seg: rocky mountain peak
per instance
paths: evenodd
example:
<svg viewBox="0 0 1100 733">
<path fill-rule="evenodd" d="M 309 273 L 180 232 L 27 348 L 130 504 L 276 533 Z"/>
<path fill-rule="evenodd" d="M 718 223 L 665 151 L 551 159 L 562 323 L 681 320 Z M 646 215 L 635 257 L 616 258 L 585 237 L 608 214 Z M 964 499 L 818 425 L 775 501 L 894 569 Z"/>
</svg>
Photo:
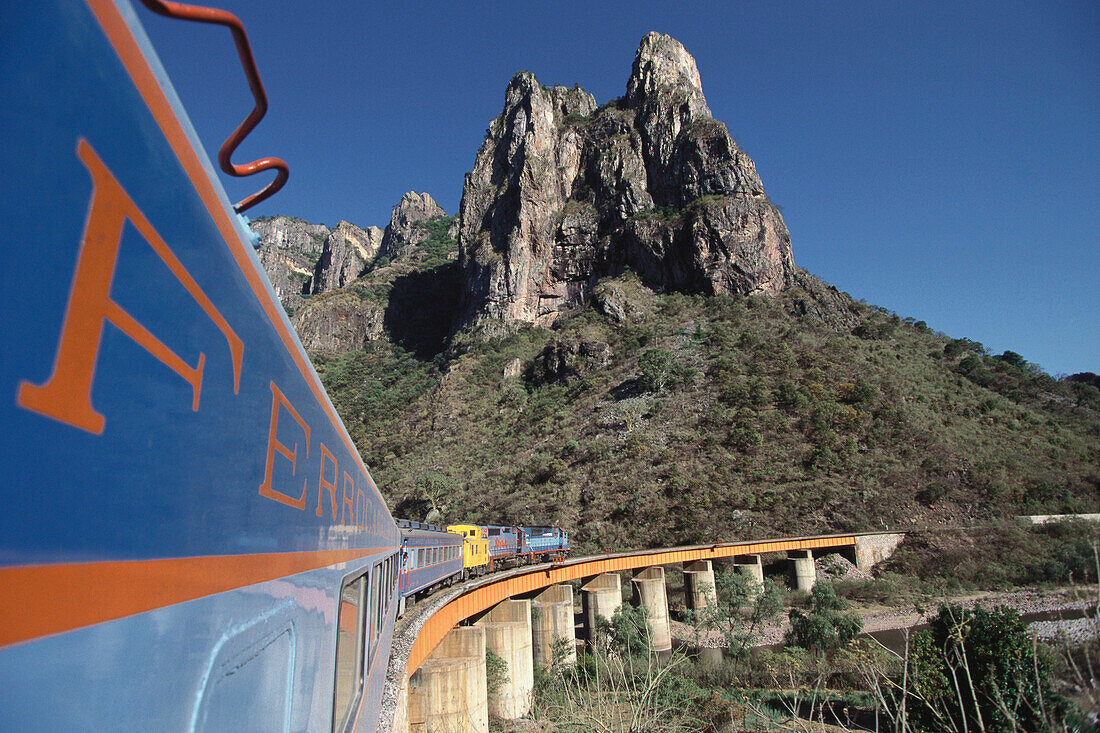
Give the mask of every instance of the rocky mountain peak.
<svg viewBox="0 0 1100 733">
<path fill-rule="evenodd" d="M 399 202 L 393 209 L 390 222 L 385 230 L 378 255 L 391 262 L 411 257 L 418 245 L 430 235 L 422 224 L 448 216 L 446 212 L 429 194 L 410 191 L 404 194 Z"/>
<path fill-rule="evenodd" d="M 630 106 L 639 107 L 657 101 L 686 103 L 686 112 L 695 117 L 711 117 L 704 97 L 700 77 L 695 61 L 680 42 L 665 34 L 650 32 L 642 39 L 635 57 L 631 75 L 628 81 L 626 101 Z"/>
<path fill-rule="evenodd" d="M 596 102 L 594 96 L 577 86 L 570 88 L 558 85 L 552 86 L 542 86 L 532 72 L 522 71 L 515 74 L 508 84 L 505 96 L 505 111 L 522 106 L 530 106 L 532 98 L 539 97 L 538 102 L 547 107 L 561 119 L 574 115 L 586 116 L 596 109 Z"/>
<path fill-rule="evenodd" d="M 598 108 L 594 97 L 578 87 L 542 86 L 531 72 L 516 73 L 507 86 L 503 111 L 494 119 L 465 184 L 460 211 L 459 248 L 467 283 L 462 324 L 498 322 L 508 331 L 518 324 L 548 325 L 563 311 L 588 299 L 598 279 L 631 268 L 652 288 L 708 293 L 773 293 L 792 285 L 794 274 L 789 235 L 778 210 L 769 202 L 751 159 L 735 144 L 724 124 L 713 119 L 705 100 L 695 61 L 676 39 L 652 32 L 641 40 L 625 97 Z"/>
<path fill-rule="evenodd" d="M 439 217 L 446 216 L 445 210 L 427 193 L 421 193 L 410 191 L 404 194 L 399 202 L 393 209 L 390 224 L 390 229 L 397 232 L 407 231 L 409 227 L 417 223 Z"/>
</svg>

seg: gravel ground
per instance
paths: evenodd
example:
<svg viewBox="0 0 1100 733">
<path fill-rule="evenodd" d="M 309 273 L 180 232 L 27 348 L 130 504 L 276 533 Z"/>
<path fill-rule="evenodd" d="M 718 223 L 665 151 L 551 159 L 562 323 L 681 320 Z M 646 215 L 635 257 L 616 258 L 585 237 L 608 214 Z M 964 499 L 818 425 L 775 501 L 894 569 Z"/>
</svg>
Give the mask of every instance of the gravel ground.
<svg viewBox="0 0 1100 733">
<path fill-rule="evenodd" d="M 988 607 L 1007 606 L 1022 614 L 1084 609 L 1097 603 L 1098 588 L 1093 586 L 1040 591 L 1024 590 L 980 593 L 945 599 L 971 608 L 978 604 Z M 937 612 L 939 602 L 928 608 L 852 608 L 862 616 L 865 633 L 907 628 L 924 623 Z M 1041 639 L 1054 639 L 1062 629 L 1072 640 L 1081 640 L 1096 635 L 1097 625 L 1088 619 L 1072 619 L 1061 621 L 1040 621 L 1029 625 Z M 781 643 L 790 624 L 784 619 L 781 623 L 767 625 L 759 631 L 759 646 L 767 646 Z M 693 629 L 684 623 L 672 621 L 673 638 L 689 643 L 693 637 Z M 724 647 L 722 635 L 714 630 L 701 638 L 699 646 L 706 648 Z"/>
</svg>

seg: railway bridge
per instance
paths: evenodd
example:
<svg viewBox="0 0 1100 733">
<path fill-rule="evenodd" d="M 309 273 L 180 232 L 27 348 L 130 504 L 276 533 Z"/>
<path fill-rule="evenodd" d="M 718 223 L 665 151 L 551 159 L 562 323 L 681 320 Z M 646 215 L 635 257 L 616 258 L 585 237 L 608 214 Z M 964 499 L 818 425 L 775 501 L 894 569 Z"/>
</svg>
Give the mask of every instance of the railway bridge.
<svg viewBox="0 0 1100 733">
<path fill-rule="evenodd" d="M 622 572 L 630 572 L 633 604 L 645 606 L 655 651 L 672 649 L 664 566 L 681 565 L 684 573 L 684 604 L 690 609 L 700 609 L 713 602 L 714 560 L 729 559 L 737 570 L 762 586 L 764 577 L 763 554 L 785 553 L 796 589 L 809 591 L 816 580 L 814 554 L 841 553 L 864 571 L 889 556 L 904 537 L 901 533 L 875 532 L 728 543 L 613 553 L 521 568 L 463 584 L 417 605 L 398 625 L 394 638 L 378 730 L 382 733 L 419 733 L 423 731 L 488 731 L 488 716 L 514 720 L 531 712 L 534 665 L 548 663 L 555 639 L 567 638 L 571 655 L 575 635 L 573 585 L 569 582 L 580 580 L 585 638 L 590 638 L 599 616 L 610 618 L 622 602 Z M 490 697 L 486 684 L 485 650 L 492 650 L 507 663 L 507 679 Z"/>
</svg>

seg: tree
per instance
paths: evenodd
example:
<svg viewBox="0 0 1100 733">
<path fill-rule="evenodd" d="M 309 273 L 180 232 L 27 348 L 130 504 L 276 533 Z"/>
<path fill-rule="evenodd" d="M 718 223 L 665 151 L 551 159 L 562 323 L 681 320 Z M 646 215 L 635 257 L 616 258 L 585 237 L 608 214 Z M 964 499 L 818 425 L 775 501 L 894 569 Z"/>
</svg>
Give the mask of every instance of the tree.
<svg viewBox="0 0 1100 733">
<path fill-rule="evenodd" d="M 644 657 L 651 652 L 651 636 L 645 607 L 622 604 L 614 613 L 605 629 L 609 648 L 623 655 Z M 600 616 L 599 623 L 604 620 Z"/>
<path fill-rule="evenodd" d="M 687 370 L 676 358 L 672 353 L 660 348 L 652 348 L 643 352 L 639 358 L 639 364 L 641 368 L 641 376 L 639 380 L 639 386 L 646 392 L 658 393 L 666 389 L 676 388 L 684 383 L 689 375 Z"/>
<path fill-rule="evenodd" d="M 837 596 L 830 582 L 820 580 L 814 586 L 811 594 L 809 614 L 805 614 L 797 609 L 792 609 L 789 615 L 791 626 L 785 640 L 786 644 L 823 652 L 830 652 L 848 644 L 862 631 L 862 621 L 858 614 L 845 611 L 846 603 Z"/>
<path fill-rule="evenodd" d="M 454 492 L 454 480 L 438 471 L 430 470 L 422 474 L 417 478 L 415 486 L 417 498 L 427 502 L 434 513 L 442 512 L 441 502 L 449 495 Z"/>
<path fill-rule="evenodd" d="M 716 581 L 715 594 L 716 602 L 695 613 L 697 631 L 718 630 L 724 638 L 728 652 L 732 656 L 745 656 L 757 641 L 758 630 L 762 625 L 777 618 L 783 606 L 783 593 L 771 578 L 766 579 L 761 590 L 749 576 L 739 572 L 720 571 L 715 576 Z"/>
</svg>

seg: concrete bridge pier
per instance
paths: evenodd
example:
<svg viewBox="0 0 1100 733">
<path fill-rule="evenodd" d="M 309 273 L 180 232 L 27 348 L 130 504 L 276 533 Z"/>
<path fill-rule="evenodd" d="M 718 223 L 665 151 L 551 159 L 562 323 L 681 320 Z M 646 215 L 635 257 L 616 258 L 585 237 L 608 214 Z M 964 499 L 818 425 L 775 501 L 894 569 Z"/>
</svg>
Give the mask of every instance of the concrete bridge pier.
<svg viewBox="0 0 1100 733">
<path fill-rule="evenodd" d="M 656 652 L 670 651 L 672 647 L 667 597 L 663 567 L 653 566 L 637 572 L 632 580 L 633 592 L 632 602 L 636 606 L 645 607 L 647 614 L 647 622 L 650 628 L 652 649 Z"/>
<path fill-rule="evenodd" d="M 601 616 L 608 620 L 612 618 L 616 610 L 621 606 L 622 600 L 621 578 L 618 573 L 606 573 L 599 575 L 585 578 L 581 586 L 585 634 L 590 644 L 594 641 L 597 625 L 597 618 Z"/>
<path fill-rule="evenodd" d="M 700 611 L 706 608 L 715 606 L 717 602 L 715 577 L 711 560 L 698 560 L 684 563 L 683 568 L 685 604 L 689 610 Z"/>
<path fill-rule="evenodd" d="M 749 581 L 751 586 L 755 588 L 753 595 L 758 595 L 763 592 L 764 577 L 762 559 L 760 555 L 743 555 L 734 557 L 734 567 L 736 571 L 746 576 Z"/>
<path fill-rule="evenodd" d="M 553 665 L 553 646 L 558 639 L 565 639 L 564 656 L 556 661 L 570 666 L 576 663 L 576 654 L 573 605 L 573 588 L 569 583 L 550 586 L 535 594 L 531 598 L 532 634 L 534 664 L 542 668 L 547 668 Z"/>
<path fill-rule="evenodd" d="M 792 566 L 796 590 L 810 592 L 816 582 L 816 570 L 812 550 L 791 550 L 787 552 L 787 556 Z"/>
<path fill-rule="evenodd" d="M 507 673 L 499 689 L 488 694 L 487 700 L 488 712 L 498 719 L 512 720 L 524 717 L 532 710 L 534 685 L 532 644 L 531 603 L 528 599 L 502 601 L 474 623 L 474 628 L 484 629 L 486 650 L 491 650 L 507 664 Z"/>
<path fill-rule="evenodd" d="M 431 733 L 455 732 L 488 733 L 488 710 L 486 698 L 485 629 L 475 627 L 456 627 L 449 632 L 435 649 L 408 679 L 407 700 L 407 730 L 411 733 Z"/>
</svg>

